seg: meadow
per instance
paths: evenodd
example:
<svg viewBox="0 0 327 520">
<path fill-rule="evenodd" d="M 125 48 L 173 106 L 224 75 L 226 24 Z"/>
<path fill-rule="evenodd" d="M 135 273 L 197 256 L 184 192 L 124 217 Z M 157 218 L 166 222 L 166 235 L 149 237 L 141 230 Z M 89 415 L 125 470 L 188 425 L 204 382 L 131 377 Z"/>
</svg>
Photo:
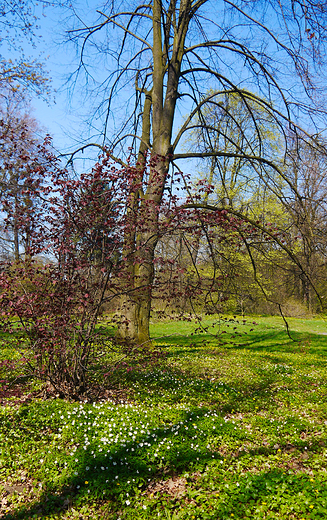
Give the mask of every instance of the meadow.
<svg viewBox="0 0 327 520">
<path fill-rule="evenodd" d="M 152 322 L 153 349 L 156 362 L 124 364 L 107 378 L 106 393 L 94 402 L 70 402 L 56 398 L 37 397 L 37 383 L 32 381 L 20 382 L 20 393 L 2 393 L 0 412 L 0 519 L 7 520 L 38 518 L 51 519 L 100 519 L 121 520 L 152 519 L 183 520 L 290 519 L 303 520 L 327 518 L 327 325 L 324 319 L 288 319 L 292 338 L 287 335 L 283 319 L 276 317 L 225 318 L 218 323 L 212 318 L 202 320 L 200 329 L 191 321 Z M 12 355 L 9 338 L 2 338 L 0 354 L 2 362 Z M 99 379 L 106 373 L 110 358 L 103 356 L 98 375 Z M 2 363 L 3 376 L 8 367 Z"/>
</svg>

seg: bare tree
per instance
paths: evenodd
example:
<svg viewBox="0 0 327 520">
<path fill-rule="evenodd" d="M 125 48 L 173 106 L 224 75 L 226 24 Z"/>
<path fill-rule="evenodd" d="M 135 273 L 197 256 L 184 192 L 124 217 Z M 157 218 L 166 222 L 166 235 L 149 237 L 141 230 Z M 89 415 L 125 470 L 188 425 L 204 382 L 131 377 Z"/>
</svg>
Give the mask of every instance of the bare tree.
<svg viewBox="0 0 327 520">
<path fill-rule="evenodd" d="M 0 246 L 4 257 L 14 258 L 17 263 L 21 257 L 28 250 L 31 230 L 31 223 L 30 214 L 37 203 L 37 197 L 38 180 L 35 176 L 36 166 L 44 166 L 48 161 L 46 150 L 43 145 L 43 140 L 41 136 L 41 131 L 36 120 L 32 118 L 28 111 L 28 106 L 22 102 L 22 96 L 7 92 L 6 102 L 0 103 L 0 200 L 2 217 L 0 239 Z"/>
<path fill-rule="evenodd" d="M 32 48 L 36 46 L 36 41 L 40 36 L 39 32 L 38 19 L 36 12 L 37 6 L 48 6 L 49 2 L 42 0 L 38 3 L 33 0 L 0 0 L 0 43 L 1 47 L 0 54 L 0 99 L 7 95 L 9 91 L 16 92 L 19 90 L 26 93 L 27 90 L 32 91 L 38 94 L 48 94 L 49 84 L 49 79 L 44 69 L 44 64 L 38 59 L 32 58 L 26 56 L 28 45 Z"/>
<path fill-rule="evenodd" d="M 286 183 L 289 190 L 296 192 L 296 186 L 263 145 L 262 127 L 258 125 L 256 113 L 259 108 L 269 115 L 283 140 L 282 156 L 288 153 L 285 127 L 291 127 L 296 134 L 300 117 L 310 120 L 312 125 L 319 126 L 325 115 L 314 80 L 317 71 L 324 63 L 326 37 L 327 3 L 316 0 L 253 1 L 239 0 L 153 0 L 148 3 L 132 1 L 120 2 L 120 11 L 113 1 L 97 11 L 99 18 L 92 26 L 79 15 L 68 36 L 80 50 L 80 61 L 75 78 L 85 72 L 87 83 L 96 82 L 104 96 L 96 111 L 102 124 L 100 140 L 82 145 L 81 150 L 92 145 L 109 147 L 113 156 L 125 162 L 130 147 L 134 150 L 136 171 L 126 211 L 130 224 L 126 229 L 122 254 L 126 267 L 126 275 L 122 288 L 123 295 L 120 308 L 125 318 L 119 328 L 118 334 L 121 339 L 142 343 L 149 339 L 149 322 L 155 251 L 160 236 L 161 208 L 165 190 L 170 187 L 172 173 L 180 159 L 215 157 L 242 159 L 242 167 L 272 172 Z M 180 152 L 179 145 L 182 139 L 197 127 L 206 125 L 205 112 L 213 106 L 223 109 L 218 95 L 239 99 L 253 124 L 255 139 L 245 137 L 239 142 L 235 140 L 229 150 L 212 147 L 206 151 Z M 98 58 L 102 68 L 97 77 L 95 65 Z M 188 113 L 182 124 L 177 117 Z M 218 129 L 210 128 L 212 139 Z M 206 210 L 217 211 L 219 206 L 212 206 Z M 146 156 L 151 158 L 147 169 Z M 209 86 L 214 92 L 207 94 Z M 111 72 L 104 74 L 106 68 Z"/>
<path fill-rule="evenodd" d="M 293 273 L 297 273 L 298 281 L 296 295 L 301 298 L 310 313 L 320 308 L 320 303 L 316 301 L 313 289 L 309 282 L 310 278 L 320 290 L 321 294 L 325 293 L 323 289 L 326 273 L 327 243 L 326 239 L 327 227 L 327 159 L 326 154 L 321 152 L 321 148 L 310 147 L 293 136 L 290 140 L 290 150 L 293 146 L 293 153 L 290 153 L 289 162 L 289 168 L 292 173 L 293 182 L 301 198 L 301 202 L 296 198 L 290 200 L 287 208 L 292 225 L 290 235 L 298 237 L 298 254 L 308 276 L 306 277 L 292 266 Z"/>
</svg>

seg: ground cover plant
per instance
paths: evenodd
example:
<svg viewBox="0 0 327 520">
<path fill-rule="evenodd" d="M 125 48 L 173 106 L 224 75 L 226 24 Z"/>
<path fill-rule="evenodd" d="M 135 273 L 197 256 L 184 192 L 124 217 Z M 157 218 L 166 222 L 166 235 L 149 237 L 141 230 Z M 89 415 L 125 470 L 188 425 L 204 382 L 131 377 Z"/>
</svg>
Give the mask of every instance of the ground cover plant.
<svg viewBox="0 0 327 520">
<path fill-rule="evenodd" d="M 127 358 L 110 377 L 110 386 L 101 400 L 92 402 L 69 402 L 55 397 L 45 400 L 36 397 L 37 382 L 18 380 L 21 397 L 4 393 L 1 400 L 0 436 L 0 502 L 2 519 L 40 518 L 163 519 L 303 519 L 324 518 L 327 507 L 327 475 L 326 470 L 327 442 L 326 398 L 327 339 L 324 319 L 289 320 L 293 340 L 288 337 L 281 317 L 235 319 L 229 317 L 213 327 L 215 318 L 203 319 L 203 332 L 188 321 L 158 322 L 152 324 L 152 336 L 160 339 L 155 340 L 156 363 L 132 362 Z M 2 336 L 1 379 L 11 356 L 9 337 Z M 104 377 L 106 363 L 112 364 L 109 354 L 97 376 Z M 212 334 L 218 327 L 222 333 L 217 339 Z"/>
</svg>

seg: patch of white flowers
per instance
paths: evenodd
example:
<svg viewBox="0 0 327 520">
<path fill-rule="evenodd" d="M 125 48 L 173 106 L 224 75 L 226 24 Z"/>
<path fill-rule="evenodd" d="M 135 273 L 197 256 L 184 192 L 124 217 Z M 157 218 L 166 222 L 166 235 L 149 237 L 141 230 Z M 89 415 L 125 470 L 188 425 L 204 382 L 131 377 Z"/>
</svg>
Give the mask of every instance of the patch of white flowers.
<svg viewBox="0 0 327 520">
<path fill-rule="evenodd" d="M 144 479 L 144 472 L 155 473 L 158 467 L 190 456 L 195 460 L 200 460 L 198 455 L 221 458 L 218 449 L 222 433 L 240 435 L 240 441 L 244 435 L 243 425 L 233 422 L 227 417 L 223 418 L 215 411 L 200 410 L 193 412 L 183 402 L 172 407 L 167 405 L 149 407 L 145 404 L 131 404 L 123 401 L 118 404 L 108 401 L 92 404 L 82 403 L 60 415 L 61 423 L 57 437 L 58 444 L 54 447 L 58 471 L 67 471 L 67 478 L 74 476 L 77 489 L 89 487 L 82 479 L 94 480 L 95 475 L 104 475 L 108 488 L 119 485 L 119 480 L 129 478 L 133 481 L 141 476 L 139 468 Z"/>
</svg>

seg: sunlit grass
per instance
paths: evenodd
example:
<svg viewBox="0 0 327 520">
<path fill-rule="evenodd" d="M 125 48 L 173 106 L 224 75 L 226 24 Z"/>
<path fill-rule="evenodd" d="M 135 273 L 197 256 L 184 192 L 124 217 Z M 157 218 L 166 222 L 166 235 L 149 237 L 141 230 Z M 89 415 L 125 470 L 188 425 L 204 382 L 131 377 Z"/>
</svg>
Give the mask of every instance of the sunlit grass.
<svg viewBox="0 0 327 520">
<path fill-rule="evenodd" d="M 290 339 L 280 318 L 258 318 L 239 322 L 235 337 L 234 322 L 225 322 L 226 333 L 219 337 L 198 332 L 192 335 L 192 324 L 187 322 L 153 323 L 153 337 L 175 334 L 156 340 L 157 349 L 166 354 L 157 365 L 128 364 L 117 371 L 111 380 L 116 389 L 124 390 L 124 397 L 96 403 L 70 403 L 56 399 L 45 401 L 35 399 L 23 405 L 2 406 L 0 421 L 0 480 L 3 484 L 0 498 L 3 519 L 43 518 L 164 519 L 302 519 L 325 518 L 327 507 L 327 354 L 327 338 L 322 320 L 289 320 L 295 342 Z M 208 319 L 203 326 L 211 325 Z"/>
</svg>

